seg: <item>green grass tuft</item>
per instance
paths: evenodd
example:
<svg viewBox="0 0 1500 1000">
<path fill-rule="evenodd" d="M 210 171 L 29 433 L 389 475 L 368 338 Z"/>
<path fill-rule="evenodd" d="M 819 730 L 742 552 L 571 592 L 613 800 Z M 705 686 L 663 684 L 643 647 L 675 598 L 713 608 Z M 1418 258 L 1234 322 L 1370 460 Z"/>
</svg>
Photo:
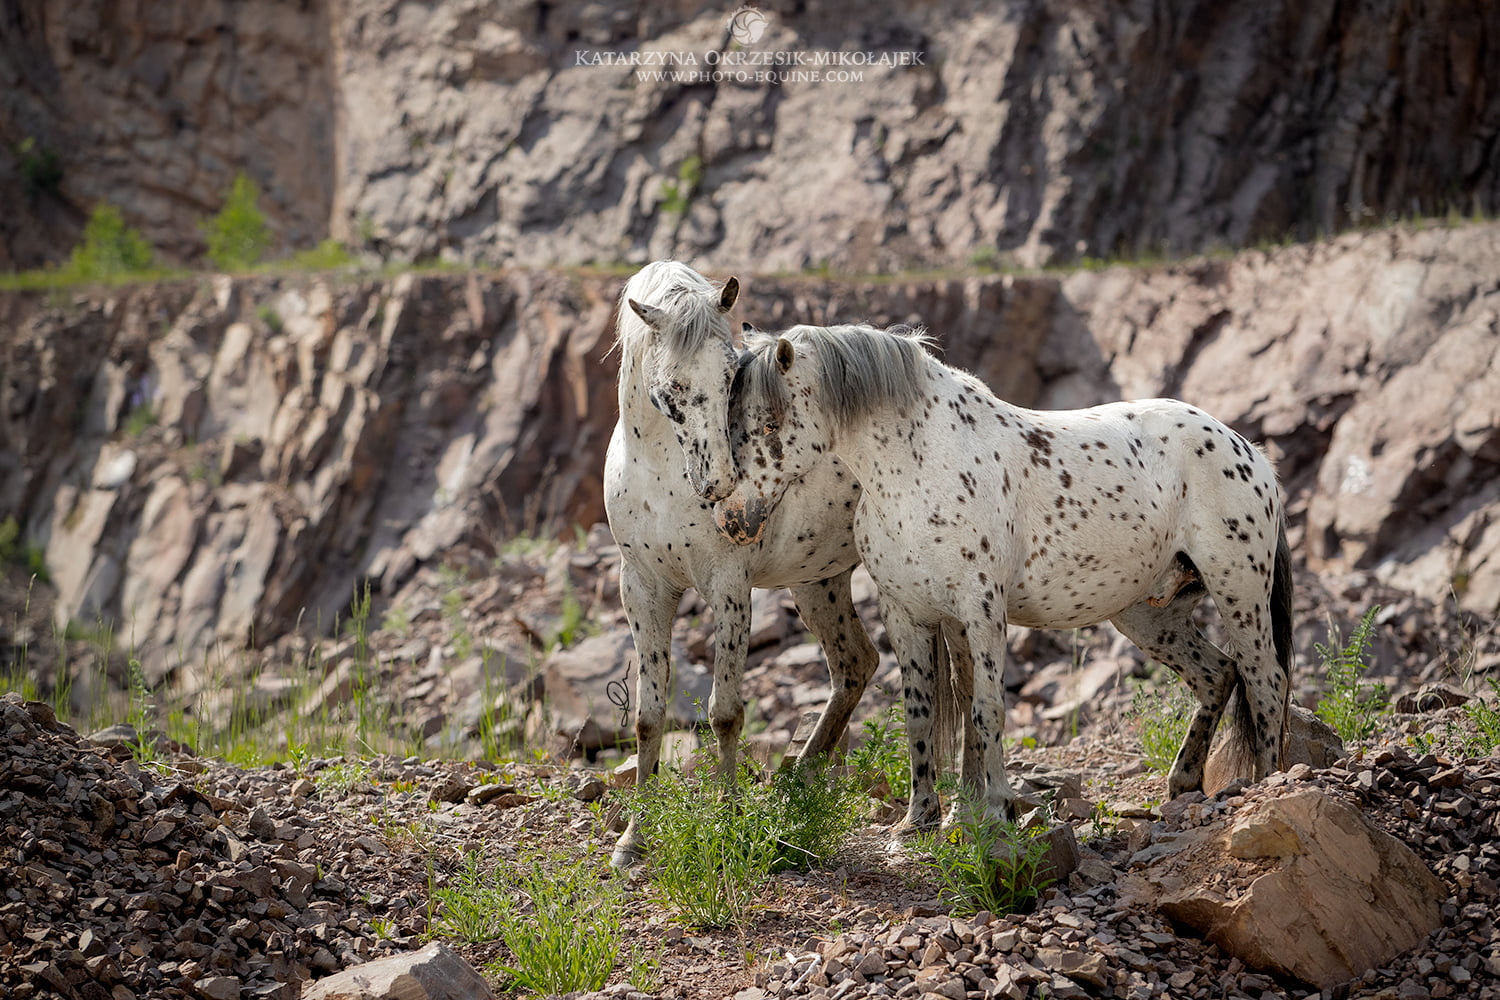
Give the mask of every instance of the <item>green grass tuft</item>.
<svg viewBox="0 0 1500 1000">
<path fill-rule="evenodd" d="M 1336 731 L 1340 738 L 1347 742 L 1369 739 L 1378 729 L 1382 721 L 1391 711 L 1384 684 L 1365 680 L 1364 676 L 1371 666 L 1366 661 L 1373 638 L 1375 621 L 1381 606 L 1376 605 L 1366 611 L 1345 643 L 1338 627 L 1330 623 L 1327 644 L 1315 643 L 1314 648 L 1322 663 L 1327 686 L 1316 708 L 1316 715 Z"/>
<path fill-rule="evenodd" d="M 743 769 L 731 796 L 724 795 L 722 785 L 706 764 L 690 775 L 665 770 L 640 792 L 637 803 L 648 840 L 652 882 L 668 906 L 694 927 L 717 928 L 744 926 L 753 911 L 758 890 L 774 871 L 816 866 L 834 853 L 860 820 L 863 793 L 854 782 L 811 764 L 776 772 L 768 783 L 756 784 Z"/>
<path fill-rule="evenodd" d="M 958 826 L 922 837 L 919 843 L 926 856 L 923 860 L 939 881 L 941 899 L 951 907 L 953 915 L 966 916 L 984 909 L 998 915 L 1026 909 L 1051 880 L 1039 876 L 1039 867 L 1047 850 L 1035 831 L 1022 830 L 1014 824 L 984 817 L 980 806 L 971 800 L 960 798 Z"/>
<path fill-rule="evenodd" d="M 1165 684 L 1154 689 L 1144 685 L 1136 687 L 1129 712 L 1138 730 L 1146 763 L 1151 770 L 1163 774 L 1168 773 L 1185 738 L 1192 718 L 1197 708 L 1197 703 L 1185 686 L 1167 679 Z"/>
</svg>

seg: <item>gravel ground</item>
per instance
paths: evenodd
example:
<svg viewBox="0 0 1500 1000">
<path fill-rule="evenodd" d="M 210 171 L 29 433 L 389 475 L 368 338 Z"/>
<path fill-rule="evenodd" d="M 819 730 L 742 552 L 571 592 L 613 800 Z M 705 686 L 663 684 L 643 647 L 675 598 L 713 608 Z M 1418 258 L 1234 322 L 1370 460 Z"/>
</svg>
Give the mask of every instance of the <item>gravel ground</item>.
<svg viewBox="0 0 1500 1000">
<path fill-rule="evenodd" d="M 138 765 L 126 745 L 100 746 L 54 720 L 49 708 L 11 694 L 0 702 L 0 997 L 295 997 L 299 982 L 425 942 L 428 889 L 452 879 L 467 849 L 501 861 L 525 843 L 568 843 L 601 859 L 608 855 L 616 792 L 604 790 L 605 774 L 551 767 L 488 768 L 462 763 L 382 758 L 244 770 L 162 747 L 163 768 Z M 1449 888 L 1442 927 L 1419 949 L 1335 993 L 1353 997 L 1500 997 L 1500 936 L 1494 917 L 1500 871 L 1500 756 L 1459 759 L 1407 750 L 1413 725 L 1449 734 L 1465 717 L 1452 708 L 1427 717 L 1397 717 L 1384 742 L 1322 771 L 1302 766 L 1226 797 L 1147 808 L 1163 791 L 1124 736 L 1079 739 L 1067 747 L 1017 752 L 1015 765 L 1077 773 L 1087 800 L 1104 801 L 1130 835 L 1085 818 L 1074 824 L 1081 847 L 1081 867 L 1028 914 L 950 918 L 925 870 L 889 842 L 888 828 L 871 823 L 828 868 L 773 879 L 752 924 L 737 933 L 703 932 L 677 924 L 631 875 L 626 940 L 661 951 L 658 996 L 673 997 L 1024 997 L 1308 997 L 1316 992 L 1257 973 L 1159 917 L 1119 902 L 1118 884 L 1136 850 L 1157 836 L 1211 820 L 1290 784 L 1312 783 L 1360 805 L 1379 826 L 1411 845 Z M 450 942 L 479 968 L 504 955 L 501 945 Z M 607 996 L 630 996 L 622 962 Z"/>
</svg>

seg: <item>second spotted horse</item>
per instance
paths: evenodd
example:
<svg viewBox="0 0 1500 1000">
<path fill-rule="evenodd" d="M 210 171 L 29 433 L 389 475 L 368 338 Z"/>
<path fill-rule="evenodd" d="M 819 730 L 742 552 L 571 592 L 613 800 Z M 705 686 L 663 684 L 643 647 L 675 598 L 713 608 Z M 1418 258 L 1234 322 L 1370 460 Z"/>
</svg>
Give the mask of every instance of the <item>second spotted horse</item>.
<svg viewBox="0 0 1500 1000">
<path fill-rule="evenodd" d="M 1188 403 L 1167 399 L 1122 402 L 1066 412 L 1018 408 L 996 397 L 979 379 L 938 362 L 921 332 L 799 326 L 780 336 L 751 334 L 731 402 L 730 427 L 740 484 L 715 509 L 720 529 L 737 542 L 757 545 L 789 490 L 832 454 L 864 485 L 854 529 L 860 555 L 880 589 L 881 614 L 902 668 L 914 785 L 905 827 L 927 827 L 939 821 L 931 723 L 940 633 L 951 636 L 954 689 L 968 704 L 964 778 L 991 817 L 1010 817 L 1016 799 L 1004 768 L 1004 667 L 1007 625 L 1069 629 L 1108 620 L 1149 655 L 1180 674 L 1200 703 L 1167 779 L 1172 797 L 1201 786 L 1210 743 L 1222 715 L 1229 713 L 1225 760 L 1231 775 L 1258 780 L 1282 766 L 1289 711 L 1292 583 L 1282 501 L 1270 461 L 1235 431 Z M 1232 652 L 1212 644 L 1192 621 L 1193 608 L 1206 593 L 1214 597 Z"/>
</svg>

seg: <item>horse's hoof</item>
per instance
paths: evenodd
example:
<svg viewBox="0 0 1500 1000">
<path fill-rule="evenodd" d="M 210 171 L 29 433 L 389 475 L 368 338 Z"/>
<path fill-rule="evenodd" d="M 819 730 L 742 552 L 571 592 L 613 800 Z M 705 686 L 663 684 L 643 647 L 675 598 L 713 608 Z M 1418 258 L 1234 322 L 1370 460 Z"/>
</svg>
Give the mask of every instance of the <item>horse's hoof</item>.
<svg viewBox="0 0 1500 1000">
<path fill-rule="evenodd" d="M 892 828 L 892 840 L 899 842 L 903 841 L 910 842 L 924 835 L 939 830 L 940 826 L 939 819 L 935 817 L 930 819 L 921 821 L 914 821 L 909 818 L 904 820 Z"/>
<path fill-rule="evenodd" d="M 613 851 L 610 863 L 612 867 L 622 871 L 641 863 L 644 859 L 644 854 L 641 848 L 634 845 L 618 844 Z"/>
</svg>

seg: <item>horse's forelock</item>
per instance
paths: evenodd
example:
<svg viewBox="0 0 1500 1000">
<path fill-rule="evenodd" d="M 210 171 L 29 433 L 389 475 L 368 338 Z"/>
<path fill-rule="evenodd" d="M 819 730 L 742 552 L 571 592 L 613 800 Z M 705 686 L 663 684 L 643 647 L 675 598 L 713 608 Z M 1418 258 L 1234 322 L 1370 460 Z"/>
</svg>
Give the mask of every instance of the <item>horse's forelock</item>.
<svg viewBox="0 0 1500 1000">
<path fill-rule="evenodd" d="M 720 316 L 718 304 L 723 285 L 709 280 L 690 267 L 675 261 L 656 261 L 643 268 L 628 281 L 622 291 L 618 308 L 617 341 L 628 351 L 647 339 L 649 328 L 628 306 L 627 299 L 658 307 L 668 316 L 666 322 L 653 339 L 665 362 L 669 362 L 697 352 L 711 335 Z"/>
</svg>

